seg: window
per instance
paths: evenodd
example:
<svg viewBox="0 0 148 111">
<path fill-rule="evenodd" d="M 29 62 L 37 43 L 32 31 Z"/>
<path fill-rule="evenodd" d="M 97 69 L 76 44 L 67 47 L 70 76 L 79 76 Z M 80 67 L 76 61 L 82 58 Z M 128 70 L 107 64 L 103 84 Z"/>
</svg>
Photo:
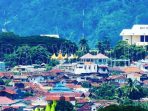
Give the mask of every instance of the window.
<svg viewBox="0 0 148 111">
<path fill-rule="evenodd" d="M 144 42 L 144 36 L 141 36 L 140 39 L 141 42 Z"/>
<path fill-rule="evenodd" d="M 145 42 L 148 42 L 148 36 L 145 36 Z"/>
<path fill-rule="evenodd" d="M 91 66 L 89 66 L 89 69 L 91 69 Z"/>
<path fill-rule="evenodd" d="M 102 59 L 99 59 L 99 62 L 102 62 Z"/>
<path fill-rule="evenodd" d="M 148 36 L 143 36 L 143 34 L 140 38 L 140 42 L 145 42 L 143 41 L 148 42 Z M 144 40 L 144 38 L 145 38 L 145 39 Z"/>
<path fill-rule="evenodd" d="M 86 71 L 87 67 L 85 64 L 85 69 Z"/>
</svg>

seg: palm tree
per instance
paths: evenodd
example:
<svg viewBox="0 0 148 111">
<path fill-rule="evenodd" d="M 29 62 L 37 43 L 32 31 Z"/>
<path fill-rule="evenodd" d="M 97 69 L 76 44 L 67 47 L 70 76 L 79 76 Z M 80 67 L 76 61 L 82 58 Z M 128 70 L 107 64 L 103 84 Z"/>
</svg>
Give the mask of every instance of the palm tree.
<svg viewBox="0 0 148 111">
<path fill-rule="evenodd" d="M 123 96 L 126 98 L 133 99 L 140 99 L 142 95 L 142 91 L 141 93 L 140 88 L 138 88 L 137 83 L 137 81 L 131 81 L 133 80 L 129 78 L 128 81 L 128 82 L 127 86 L 123 87 L 122 88 L 123 92 L 124 92 Z"/>
</svg>

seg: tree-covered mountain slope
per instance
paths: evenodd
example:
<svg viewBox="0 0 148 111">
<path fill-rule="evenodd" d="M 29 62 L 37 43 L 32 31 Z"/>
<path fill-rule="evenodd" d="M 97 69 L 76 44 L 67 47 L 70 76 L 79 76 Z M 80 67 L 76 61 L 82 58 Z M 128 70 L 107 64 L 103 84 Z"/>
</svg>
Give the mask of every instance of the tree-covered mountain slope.
<svg viewBox="0 0 148 111">
<path fill-rule="evenodd" d="M 63 37 L 72 40 L 77 41 L 81 38 L 83 34 L 89 40 L 89 44 L 94 47 L 98 39 L 102 39 L 105 37 L 109 37 L 113 43 L 121 38 L 119 36 L 120 31 L 124 28 L 131 28 L 133 24 L 148 24 L 148 0 L 0 0 L 0 29 L 1 29 L 13 32 L 17 34 L 26 36 L 26 35 L 49 34 L 59 34 Z"/>
</svg>

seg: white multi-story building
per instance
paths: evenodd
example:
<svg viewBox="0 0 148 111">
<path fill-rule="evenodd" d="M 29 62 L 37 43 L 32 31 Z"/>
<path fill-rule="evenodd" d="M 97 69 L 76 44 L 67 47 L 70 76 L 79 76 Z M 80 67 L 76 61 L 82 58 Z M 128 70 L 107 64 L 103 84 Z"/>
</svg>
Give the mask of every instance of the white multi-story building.
<svg viewBox="0 0 148 111">
<path fill-rule="evenodd" d="M 71 72 L 76 74 L 89 73 L 94 73 L 107 74 L 108 72 L 108 59 L 110 59 L 106 56 L 102 54 L 92 55 L 88 53 L 89 54 L 83 55 L 85 56 L 80 57 L 80 61 L 76 63 L 64 64 L 63 64 L 59 66 L 60 68 L 61 69 L 66 71 L 67 72 Z"/>
<path fill-rule="evenodd" d="M 122 40 L 123 40 L 127 41 L 130 45 L 134 44 L 138 45 L 142 45 L 143 46 L 148 45 L 148 25 L 135 25 L 130 29 L 123 29 L 121 33 L 120 32 L 120 36 L 122 36 Z"/>
</svg>

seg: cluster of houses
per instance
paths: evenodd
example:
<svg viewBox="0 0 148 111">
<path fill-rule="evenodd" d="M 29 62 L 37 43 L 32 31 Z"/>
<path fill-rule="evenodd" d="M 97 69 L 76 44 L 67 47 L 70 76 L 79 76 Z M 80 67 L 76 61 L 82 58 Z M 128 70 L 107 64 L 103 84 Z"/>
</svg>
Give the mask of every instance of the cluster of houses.
<svg viewBox="0 0 148 111">
<path fill-rule="evenodd" d="M 111 104 L 117 104 L 117 101 L 113 100 L 97 100 L 91 99 L 92 93 L 90 90 L 91 87 L 99 87 L 102 83 L 109 82 L 119 87 L 123 85 L 127 84 L 127 79 L 130 78 L 134 81 L 138 81 L 136 82 L 146 87 L 148 86 L 148 73 L 147 66 L 148 62 L 143 60 L 137 63 L 132 64 L 131 66 L 121 67 L 109 67 L 108 64 L 109 58 L 106 56 L 100 53 L 96 55 L 93 55 L 89 53 L 81 57 L 79 62 L 73 63 L 62 63 L 58 65 L 51 70 L 46 72 L 44 64 L 39 67 L 35 65 L 29 66 L 16 66 L 9 71 L 0 73 L 0 111 L 4 111 L 8 109 L 19 111 L 31 111 L 38 107 L 46 107 L 47 103 L 54 100 L 58 101 L 63 99 L 70 102 L 75 106 L 76 105 L 75 109 L 78 111 L 97 111 L 98 108 L 107 106 Z M 85 83 L 89 83 L 89 87 L 84 86 Z"/>
<path fill-rule="evenodd" d="M 50 101 L 57 100 L 55 101 L 63 100 L 71 102 L 75 107 L 76 111 L 96 111 L 100 107 L 104 107 L 113 104 L 117 104 L 117 101 L 113 100 L 96 100 L 91 98 L 93 94 L 90 92 L 90 88 L 95 87 L 99 87 L 101 84 L 109 82 L 119 87 L 127 84 L 128 78 L 132 78 L 131 79 L 144 87 L 148 87 L 148 59 L 143 60 L 139 61 L 129 64 L 129 60 L 125 60 L 124 62 L 127 62 L 125 66 L 118 66 L 110 67 L 109 64 L 110 58 L 103 54 L 99 53 L 95 55 L 88 53 L 79 58 L 79 60 L 79 61 L 67 63 L 62 60 L 67 59 L 76 59 L 78 58 L 75 54 L 68 57 L 65 53 L 65 56 L 62 55 L 61 50 L 59 55 L 52 54 L 51 59 L 56 59 L 60 61 L 60 64 L 55 67 L 50 71 L 46 71 L 45 64 L 35 65 L 37 64 L 24 66 L 24 65 L 15 66 L 15 67 L 8 71 L 5 71 L 5 66 L 4 62 L 0 62 L 0 111 L 8 111 L 6 110 L 15 111 L 33 111 L 37 107 L 45 107 Z M 127 29 L 122 31 L 120 35 L 123 36 L 123 40 L 128 40 L 129 44 L 143 45 L 147 44 L 147 35 L 146 31 L 148 26 L 135 25 L 132 29 Z M 89 86 L 85 86 L 86 82 Z M 113 61 L 115 65 L 116 61 Z"/>
</svg>

